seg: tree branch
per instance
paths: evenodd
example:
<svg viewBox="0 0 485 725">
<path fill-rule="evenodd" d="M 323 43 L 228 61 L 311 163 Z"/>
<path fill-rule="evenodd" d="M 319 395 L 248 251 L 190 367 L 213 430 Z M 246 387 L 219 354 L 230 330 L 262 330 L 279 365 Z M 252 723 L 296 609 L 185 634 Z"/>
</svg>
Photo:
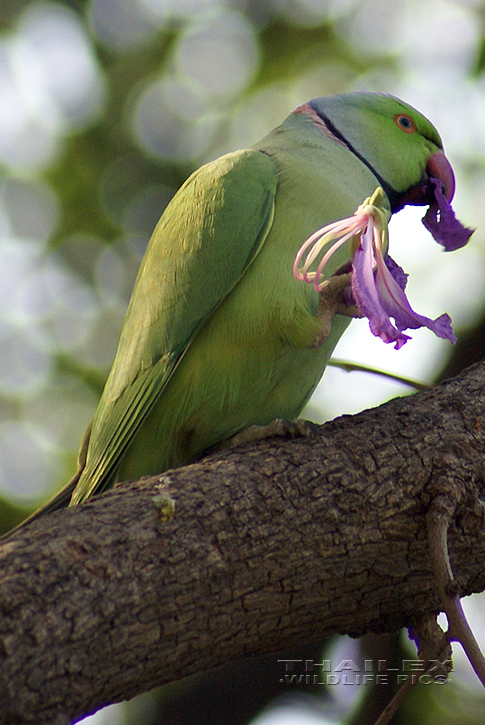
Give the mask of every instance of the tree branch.
<svg viewBox="0 0 485 725">
<path fill-rule="evenodd" d="M 461 596 L 485 589 L 485 536 L 482 509 L 485 394 L 485 368 L 483 364 L 438 387 L 323 426 L 319 436 L 292 440 L 274 439 L 207 458 L 199 463 L 132 484 L 124 484 L 86 504 L 41 518 L 0 544 L 0 723 L 66 724 L 110 702 L 126 699 L 157 686 L 244 656 L 280 650 L 337 633 L 360 634 L 396 630 L 440 609 L 440 596 L 433 577 L 427 542 L 426 515 L 436 495 L 450 499 L 454 512 L 448 534 L 451 568 Z"/>
</svg>

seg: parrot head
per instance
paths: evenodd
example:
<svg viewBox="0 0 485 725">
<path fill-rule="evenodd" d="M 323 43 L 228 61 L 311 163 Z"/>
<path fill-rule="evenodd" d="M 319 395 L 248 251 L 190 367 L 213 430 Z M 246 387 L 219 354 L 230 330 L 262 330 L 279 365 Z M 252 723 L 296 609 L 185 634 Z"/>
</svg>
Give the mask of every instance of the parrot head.
<svg viewBox="0 0 485 725">
<path fill-rule="evenodd" d="M 309 113 L 320 128 L 326 127 L 327 135 L 331 135 L 350 149 L 373 173 L 386 193 L 394 214 L 408 204 L 417 205 L 429 205 L 435 202 L 435 187 L 431 179 L 438 180 L 446 200 L 451 203 L 455 189 L 454 172 L 444 153 L 442 140 L 434 126 L 420 113 L 404 102 L 390 95 L 366 92 L 358 92 L 331 96 L 315 99 L 296 110 Z"/>
</svg>

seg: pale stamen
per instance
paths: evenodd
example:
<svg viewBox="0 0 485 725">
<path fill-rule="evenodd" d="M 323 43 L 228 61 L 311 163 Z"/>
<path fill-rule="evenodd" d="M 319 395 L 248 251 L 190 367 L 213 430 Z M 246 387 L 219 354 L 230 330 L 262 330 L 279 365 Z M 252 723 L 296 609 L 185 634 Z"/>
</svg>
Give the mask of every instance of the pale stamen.
<svg viewBox="0 0 485 725">
<path fill-rule="evenodd" d="M 353 216 L 332 223 L 318 230 L 306 240 L 297 253 L 293 267 L 293 274 L 297 279 L 313 284 L 316 291 L 321 291 L 325 280 L 321 280 L 325 266 L 334 253 L 346 242 L 360 233 L 365 233 L 370 223 L 373 231 L 375 245 L 379 247 L 382 256 L 382 240 L 379 227 L 381 223 L 386 230 L 389 211 L 378 207 L 373 203 L 383 198 L 383 192 L 379 187 L 357 210 Z M 324 254 L 315 271 L 310 271 L 311 266 L 325 247 L 334 241 L 333 245 Z M 299 267 L 306 252 L 307 252 L 303 266 Z"/>
</svg>

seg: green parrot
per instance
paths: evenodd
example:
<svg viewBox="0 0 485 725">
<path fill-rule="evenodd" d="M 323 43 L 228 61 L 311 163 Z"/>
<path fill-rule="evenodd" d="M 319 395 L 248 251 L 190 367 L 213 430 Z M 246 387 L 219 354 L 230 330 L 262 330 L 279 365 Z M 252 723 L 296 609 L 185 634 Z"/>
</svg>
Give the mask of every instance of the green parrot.
<svg viewBox="0 0 485 725">
<path fill-rule="evenodd" d="M 263 139 L 250 148 L 229 153 L 205 165 L 193 173 L 169 203 L 155 229 L 140 268 L 126 316 L 115 360 L 91 425 L 81 448 L 78 474 L 39 513 L 82 502 L 123 480 L 133 480 L 192 462 L 208 450 L 253 425 L 265 426 L 275 419 L 295 420 L 307 403 L 353 313 L 344 314 L 342 292 L 330 318 L 323 320 L 321 291 L 296 279 L 292 271 L 298 248 L 319 228 L 351 214 L 381 186 L 384 207 L 392 214 L 408 203 L 422 205 L 438 203 L 438 194 L 448 204 L 454 192 L 453 171 L 444 154 L 440 137 L 431 123 L 412 107 L 389 95 L 361 92 L 319 98 L 299 107 Z M 325 279 L 329 280 L 350 271 L 353 249 L 350 241 L 339 248 L 325 266 Z M 365 300 L 357 299 L 361 309 L 365 310 Z"/>
</svg>

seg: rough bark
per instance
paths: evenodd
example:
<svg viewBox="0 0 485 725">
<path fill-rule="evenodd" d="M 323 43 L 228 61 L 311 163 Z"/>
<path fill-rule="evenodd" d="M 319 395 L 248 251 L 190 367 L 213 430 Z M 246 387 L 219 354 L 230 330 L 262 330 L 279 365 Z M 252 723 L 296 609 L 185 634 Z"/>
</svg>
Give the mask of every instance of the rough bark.
<svg viewBox="0 0 485 725">
<path fill-rule="evenodd" d="M 0 543 L 0 723 L 70 723 L 110 702 L 126 699 L 151 688 L 241 657 L 280 650 L 337 633 L 360 634 L 395 630 L 441 608 L 428 557 L 426 514 L 435 497 L 445 497 L 456 508 L 449 534 L 451 562 L 462 596 L 485 589 L 483 505 L 485 366 L 481 364 L 441 386 L 323 426 L 317 437 L 270 440 L 207 458 L 200 463 L 133 484 L 124 484 L 82 506 L 46 516 Z"/>
</svg>

